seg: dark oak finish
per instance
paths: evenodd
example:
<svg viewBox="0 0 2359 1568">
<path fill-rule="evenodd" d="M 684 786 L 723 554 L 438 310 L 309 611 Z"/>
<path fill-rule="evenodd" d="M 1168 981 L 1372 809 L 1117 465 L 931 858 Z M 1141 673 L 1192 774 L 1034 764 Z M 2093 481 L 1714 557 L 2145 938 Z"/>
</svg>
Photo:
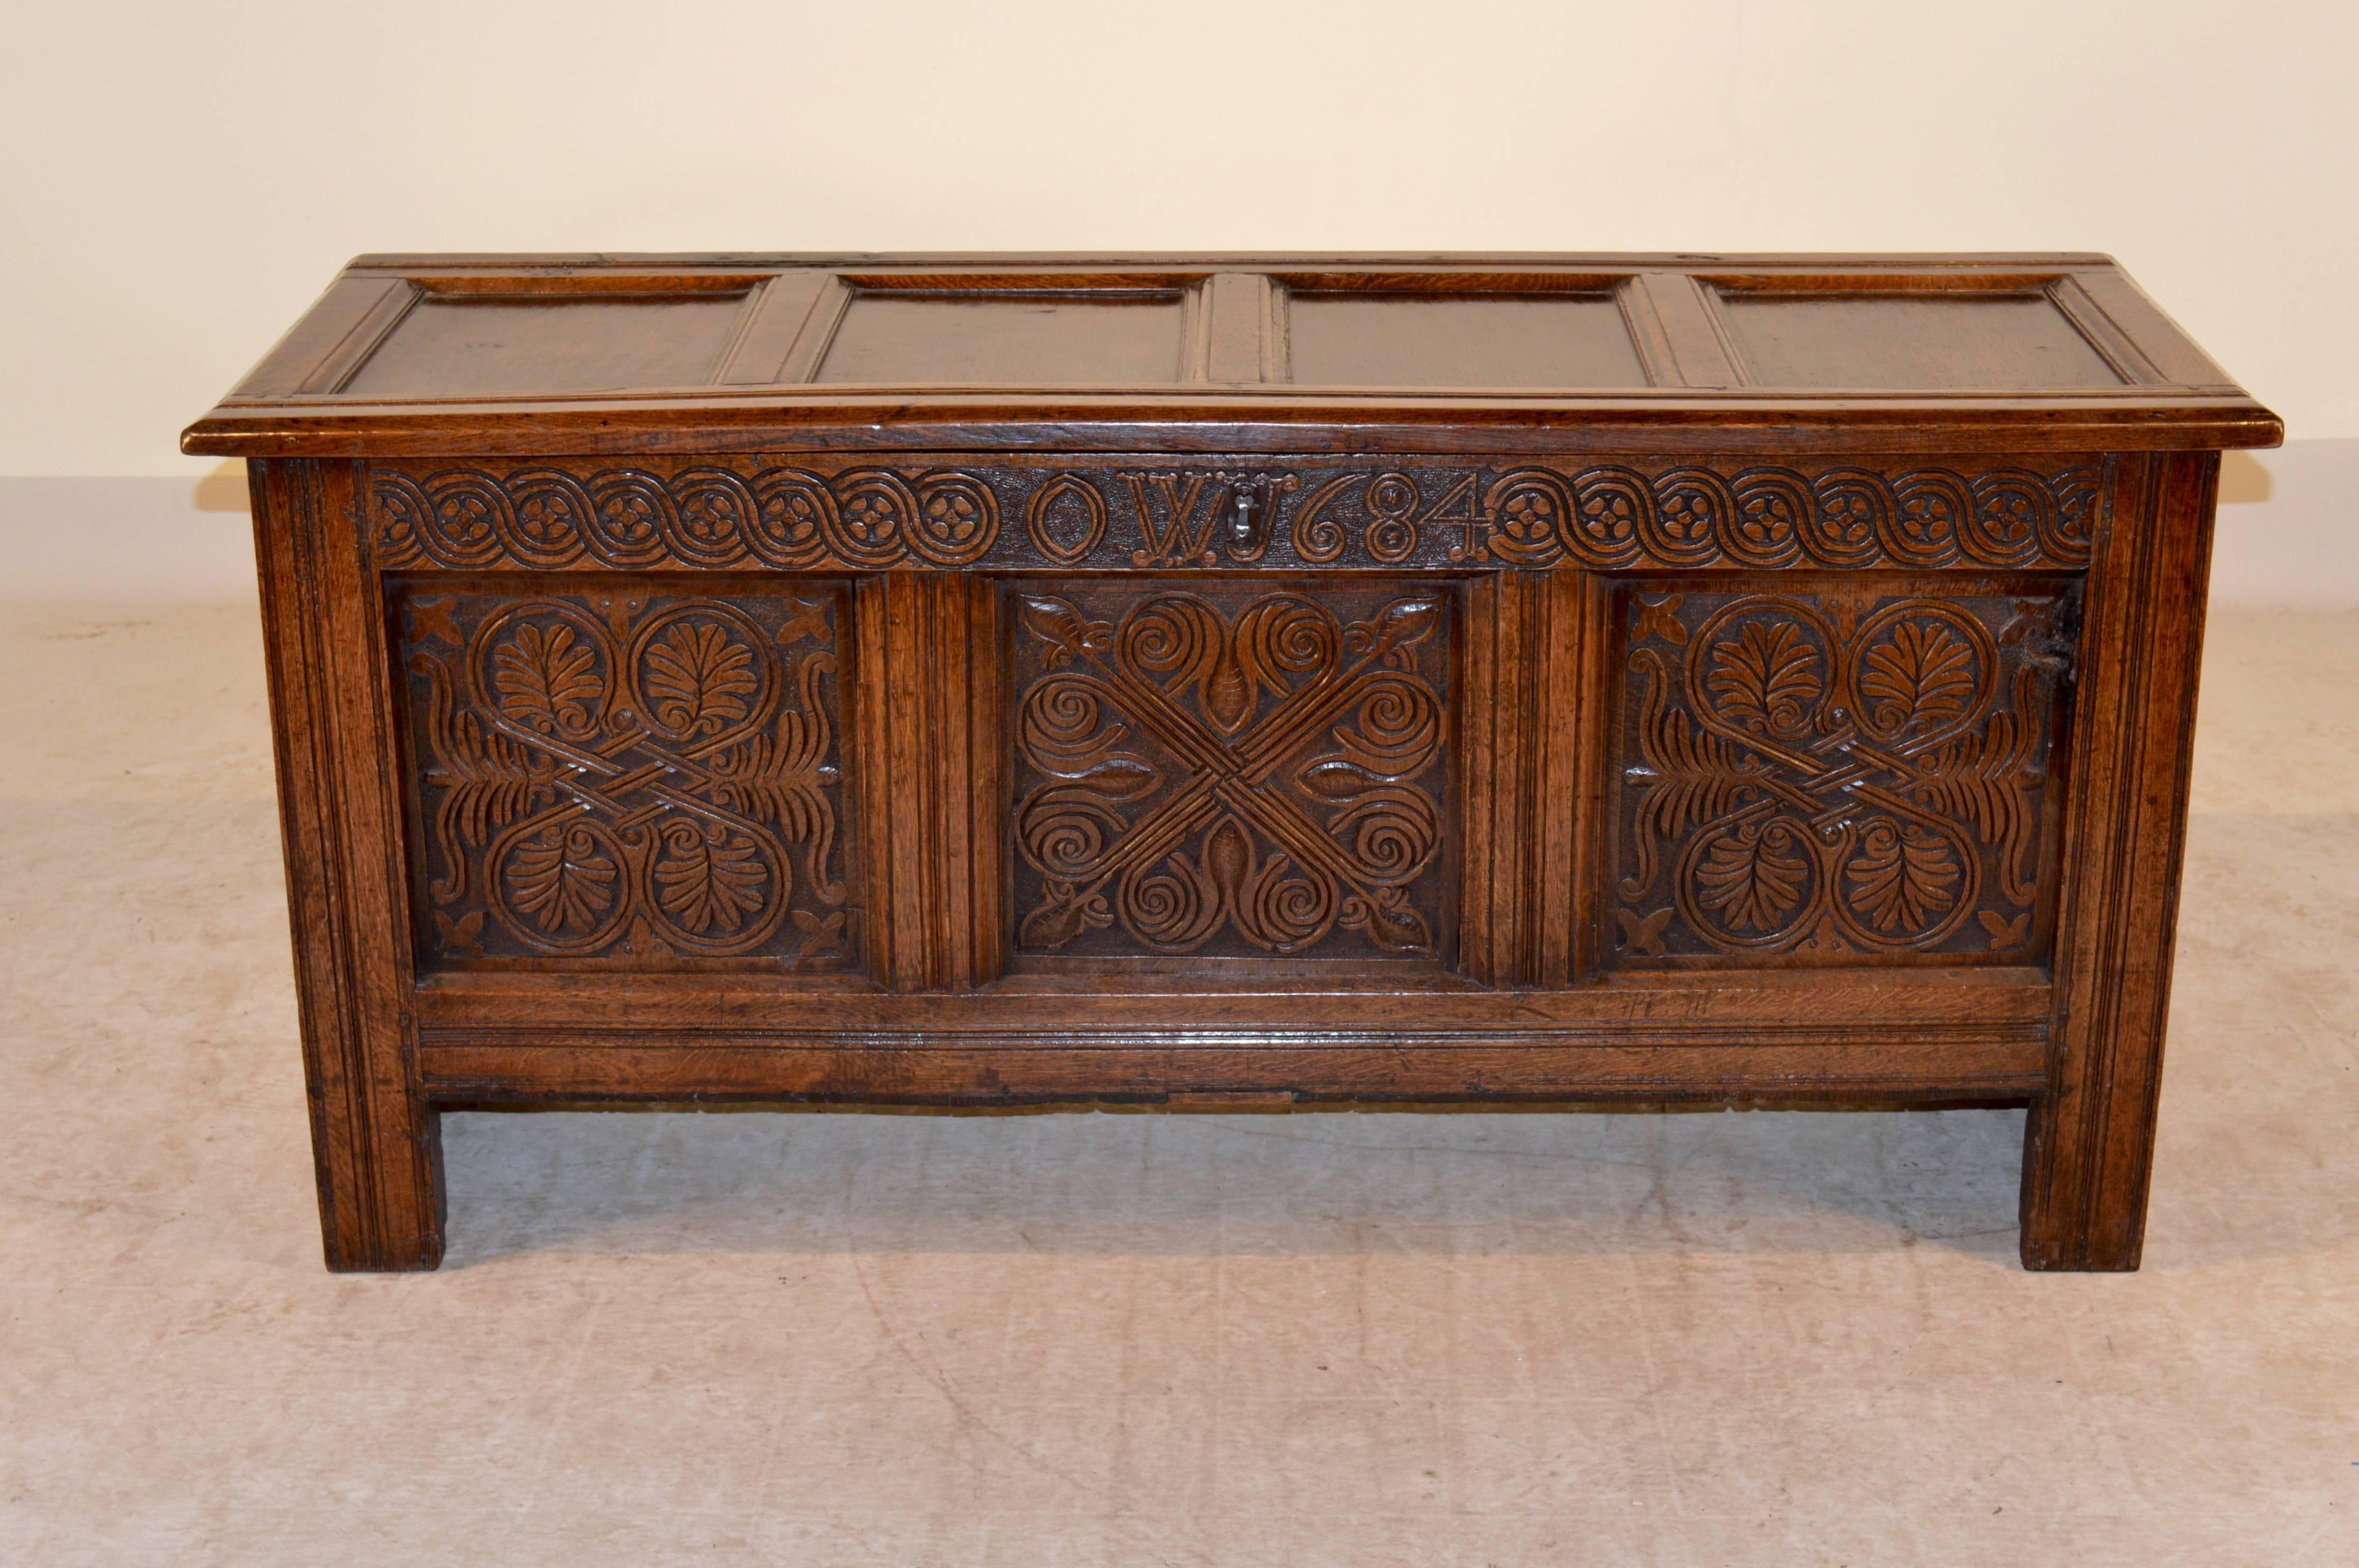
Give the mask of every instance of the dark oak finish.
<svg viewBox="0 0 2359 1568">
<path fill-rule="evenodd" d="M 1286 360 L 1293 383 L 1316 386 L 1364 387 L 1436 386 L 1644 387 L 1650 382 L 1616 297 L 1608 293 L 1419 295 L 1289 290 L 1287 299 Z"/>
<path fill-rule="evenodd" d="M 339 389 L 352 395 L 442 395 L 478 393 L 571 393 L 621 390 L 641 384 L 698 384 L 712 378 L 746 307 L 745 294 L 714 292 L 603 297 L 592 305 L 559 297 L 431 297 L 417 301 Z"/>
<path fill-rule="evenodd" d="M 1187 297 L 1180 290 L 1062 294 L 1038 290 L 970 296 L 864 289 L 855 292 L 818 366 L 817 382 L 853 384 L 1170 384 L 1183 380 Z"/>
<path fill-rule="evenodd" d="M 1846 297 L 1723 288 L 1717 301 L 1747 377 L 1762 386 L 1799 388 L 1835 385 L 1869 389 L 1930 388 L 1958 391 L 2024 391 L 2046 388 L 2117 388 L 2126 382 L 2045 292 L 1859 294 Z"/>
<path fill-rule="evenodd" d="M 401 926 L 401 846 L 394 807 L 399 793 L 383 639 L 376 634 L 373 587 L 346 531 L 330 521 L 358 507 L 359 464 L 255 462 L 252 486 L 295 946 L 299 1000 L 327 1264 L 336 1270 L 434 1268 L 440 1260 L 442 1216 L 439 1124 L 419 1078 L 414 1011 L 415 981 Z"/>
<path fill-rule="evenodd" d="M 439 1107 L 703 1099 L 947 1105 L 2028 1100 L 2022 1253 L 2030 1268 L 2135 1268 L 2144 1230 L 2217 454 L 2282 432 L 2103 256 L 826 256 L 361 257 L 183 446 L 251 459 L 306 1057 L 329 1265 L 432 1268 L 441 1253 Z"/>
</svg>

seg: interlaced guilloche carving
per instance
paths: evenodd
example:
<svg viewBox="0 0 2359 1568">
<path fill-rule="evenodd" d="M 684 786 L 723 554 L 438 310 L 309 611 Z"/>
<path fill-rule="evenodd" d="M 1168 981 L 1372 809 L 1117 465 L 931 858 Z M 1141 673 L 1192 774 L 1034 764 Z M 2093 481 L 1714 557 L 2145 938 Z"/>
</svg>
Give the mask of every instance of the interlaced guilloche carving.
<svg viewBox="0 0 2359 1568">
<path fill-rule="evenodd" d="M 500 470 L 387 463 L 372 469 L 370 540 L 379 564 L 391 568 L 560 569 L 732 568 L 955 569 L 982 565 L 1171 570 L 1255 565 L 1354 568 L 1427 565 L 1551 568 L 2081 568 L 2088 564 L 2105 501 L 2104 459 L 1897 461 L 1886 469 L 1823 461 L 1536 462 L 1482 465 L 1413 458 L 1129 462 L 1048 454 L 949 469 L 752 459 L 616 467 L 553 464 Z"/>
</svg>

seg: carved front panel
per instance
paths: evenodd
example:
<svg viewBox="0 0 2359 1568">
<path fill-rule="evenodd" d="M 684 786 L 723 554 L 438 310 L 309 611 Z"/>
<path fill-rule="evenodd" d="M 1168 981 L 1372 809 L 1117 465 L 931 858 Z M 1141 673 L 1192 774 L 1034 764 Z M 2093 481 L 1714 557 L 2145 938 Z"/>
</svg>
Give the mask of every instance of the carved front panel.
<svg viewBox="0 0 2359 1568">
<path fill-rule="evenodd" d="M 392 613 L 408 714 L 413 901 L 424 967 L 751 967 L 826 971 L 853 966 L 858 940 L 856 857 L 842 775 L 849 594 L 841 580 L 696 581 L 694 593 L 658 579 L 620 583 L 539 579 L 408 580 L 395 586 Z"/>
<path fill-rule="evenodd" d="M 1616 745 L 1603 948 L 1614 966 L 2038 960 L 2047 949 L 2056 746 L 2077 598 L 2059 580 L 1949 582 L 1938 596 L 1919 583 L 1873 578 L 1755 581 L 1746 591 L 1698 591 L 1694 579 L 1621 585 L 1615 601 L 1622 650 L 1612 732 Z"/>
<path fill-rule="evenodd" d="M 1004 619 L 1010 638 L 1014 944 L 1018 957 L 1089 959 L 1199 957 L 1437 961 L 1451 946 L 1452 590 L 1447 583 L 1337 581 L 1306 593 L 1274 579 L 1045 579 L 1010 585 Z"/>
</svg>

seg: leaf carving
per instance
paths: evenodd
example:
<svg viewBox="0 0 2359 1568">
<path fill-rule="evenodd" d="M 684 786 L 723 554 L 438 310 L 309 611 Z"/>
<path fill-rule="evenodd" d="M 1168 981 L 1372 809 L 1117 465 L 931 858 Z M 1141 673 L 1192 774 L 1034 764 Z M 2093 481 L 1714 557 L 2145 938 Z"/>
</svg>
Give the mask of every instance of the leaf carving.
<svg viewBox="0 0 2359 1568">
<path fill-rule="evenodd" d="M 1093 890 L 1086 892 L 1079 892 L 1071 882 L 1050 881 L 1046 886 L 1047 900 L 1027 918 L 1020 930 L 1018 940 L 1025 947 L 1054 949 L 1070 942 L 1085 930 L 1109 925 L 1114 918 L 1103 895 Z"/>
<path fill-rule="evenodd" d="M 825 791 L 841 782 L 841 771 L 822 761 L 831 743 L 831 728 L 820 682 L 836 669 L 832 653 L 821 649 L 805 658 L 799 673 L 800 708 L 781 713 L 770 735 L 758 734 L 711 759 L 708 764 L 716 781 L 715 798 L 723 806 L 741 807 L 757 819 L 777 823 L 788 841 L 802 844 L 812 890 L 824 903 L 840 903 L 847 889 L 830 875 L 829 860 L 836 827 L 835 810 Z"/>
<path fill-rule="evenodd" d="M 1117 752 L 1071 779 L 1074 784 L 1113 803 L 1126 804 L 1147 796 L 1162 786 L 1164 780 L 1161 772 L 1145 759 L 1132 753 Z"/>
<path fill-rule="evenodd" d="M 2052 827 L 2042 816 L 2059 682 L 2033 640 L 2071 612 L 2071 590 L 2029 603 L 1964 590 L 1893 600 L 1869 579 L 1857 577 L 1805 591 L 1737 594 L 1693 604 L 1708 631 L 1674 654 L 1662 605 L 1625 593 L 1625 669 L 1617 796 L 1625 836 L 1616 855 L 1625 954 L 1637 957 L 1767 948 L 1781 955 L 1955 953 L 1960 927 L 2000 953 L 2038 946 L 2036 914 Z M 1675 865 L 1675 916 L 1648 925 L 1664 866 Z M 2012 601 L 2020 625 L 1993 641 L 1984 629 Z"/>
<path fill-rule="evenodd" d="M 1208 838 L 1203 853 L 1203 867 L 1212 882 L 1232 903 L 1238 891 L 1254 869 L 1255 857 L 1250 838 L 1245 829 L 1234 816 L 1223 818 Z"/>
<path fill-rule="evenodd" d="M 1353 895 L 1344 902 L 1340 920 L 1345 928 L 1364 932 L 1374 945 L 1382 950 L 1395 952 L 1420 951 L 1430 948 L 1433 941 L 1426 921 L 1408 902 L 1404 890 L 1395 886 L 1375 889 L 1370 896 Z"/>
<path fill-rule="evenodd" d="M 1890 641 L 1878 643 L 1864 655 L 1859 691 L 1871 707 L 1872 719 L 1879 730 L 1889 733 L 1915 722 L 1935 729 L 1963 715 L 1975 689 L 1972 648 L 1945 626 L 1903 621 Z"/>
<path fill-rule="evenodd" d="M 480 940 L 485 913 L 478 908 L 455 920 L 440 910 L 432 911 L 438 944 L 445 949 L 467 957 L 481 957 L 483 951 Z"/>
<path fill-rule="evenodd" d="M 1306 792 L 1318 799 L 1339 803 L 1348 802 L 1388 782 L 1388 778 L 1342 758 L 1329 757 L 1308 763 L 1298 774 L 1298 783 Z"/>
<path fill-rule="evenodd" d="M 757 689 L 752 650 L 729 636 L 724 627 L 708 622 L 701 624 L 675 623 L 663 641 L 647 650 L 645 689 L 659 721 L 670 730 L 688 735 L 722 730 L 748 716 L 746 698 Z"/>
<path fill-rule="evenodd" d="M 614 860 L 603 852 L 598 838 L 587 829 L 573 826 L 561 831 L 551 830 L 518 847 L 509 865 L 512 904 L 521 913 L 536 917 L 544 932 L 592 929 L 613 905 L 616 869 Z"/>
<path fill-rule="evenodd" d="M 1234 734 L 1251 716 L 1258 695 L 1256 684 L 1247 675 L 1229 641 L 1225 641 L 1201 688 L 1201 706 L 1206 716 L 1223 733 Z"/>
<path fill-rule="evenodd" d="M 560 622 L 543 629 L 528 622 L 518 625 L 515 640 L 500 644 L 494 654 L 494 683 L 504 712 L 543 733 L 581 733 L 591 725 L 589 708 L 600 696 L 601 685 L 593 670 L 593 651 L 577 641 L 572 628 Z"/>
<path fill-rule="evenodd" d="M 2022 945 L 2027 937 L 2031 918 L 2028 912 L 2008 918 L 1990 910 L 1978 911 L 1978 919 L 1991 938 L 1989 946 L 1994 951 Z"/>
<path fill-rule="evenodd" d="M 1707 688 L 1721 704 L 1722 712 L 1753 730 L 1790 730 L 1799 727 L 1823 690 L 1819 652 L 1804 637 L 1799 628 L 1788 622 L 1765 623 L 1754 621 L 1744 623 L 1735 641 L 1715 643 Z"/>
<path fill-rule="evenodd" d="M 660 905 L 682 929 L 701 935 L 717 926 L 733 931 L 761 905 L 768 874 L 754 843 L 745 838 L 677 821 L 664 829 L 663 841 L 669 853 L 657 866 L 655 875 Z"/>
<path fill-rule="evenodd" d="M 1878 821 L 1865 830 L 1859 853 L 1846 866 L 1852 907 L 1880 931 L 1918 931 L 1932 925 L 1952 906 L 1962 872 L 1948 839 L 1910 824 L 1897 831 L 1889 822 Z"/>
<path fill-rule="evenodd" d="M 1385 607 L 1373 621 L 1350 627 L 1347 645 L 1355 656 L 1382 656 L 1387 665 L 1406 670 L 1415 670 L 1414 649 L 1432 636 L 1440 623 L 1440 607 L 1437 600 L 1404 598 Z"/>
<path fill-rule="evenodd" d="M 1052 669 L 1085 654 L 1101 654 L 1112 649 L 1113 631 L 1109 622 L 1089 621 L 1071 602 L 1049 595 L 1020 595 L 1017 600 L 1018 620 L 1027 633 L 1050 646 L 1042 662 Z"/>
<path fill-rule="evenodd" d="M 1789 827 L 1774 823 L 1743 827 L 1714 840 L 1703 863 L 1694 871 L 1701 903 L 1718 912 L 1731 930 L 1767 932 L 1777 930 L 1799 904 L 1809 865 Z"/>
<path fill-rule="evenodd" d="M 1675 839 L 1690 827 L 1727 812 L 1745 796 L 1757 792 L 1762 765 L 1754 758 L 1738 759 L 1729 742 L 1716 734 L 1691 729 L 1687 715 L 1668 705 L 1669 675 L 1656 650 L 1640 649 L 1632 656 L 1632 668 L 1647 679 L 1637 735 L 1643 763 L 1626 773 L 1637 794 L 1636 874 L 1621 881 L 1623 896 L 1636 900 L 1652 886 L 1658 871 L 1656 838 Z"/>
<path fill-rule="evenodd" d="M 1622 930 L 1622 946 L 1644 956 L 1659 957 L 1668 951 L 1663 934 L 1676 912 L 1672 906 L 1666 906 L 1644 916 L 1636 911 L 1627 908 L 1617 908 L 1615 912 Z"/>
<path fill-rule="evenodd" d="M 799 951 L 800 956 L 808 957 L 842 950 L 844 941 L 845 912 L 838 909 L 823 918 L 808 910 L 798 908 L 791 912 L 793 923 L 806 936 Z"/>
<path fill-rule="evenodd" d="M 751 956 L 823 957 L 857 949 L 861 918 L 842 834 L 835 678 L 838 588 L 797 600 L 768 584 L 745 584 L 745 600 L 654 587 L 641 594 L 591 588 L 533 599 L 493 585 L 432 601 L 439 615 L 403 625 L 419 840 L 411 872 L 420 878 L 420 951 L 446 962 L 601 954 L 654 969 L 679 961 Z M 438 651 L 457 635 L 457 655 Z"/>
<path fill-rule="evenodd" d="M 434 816 L 433 833 L 447 871 L 429 884 L 429 895 L 436 903 L 454 903 L 464 893 L 469 881 L 467 849 L 481 847 L 492 827 L 504 827 L 534 806 L 554 798 L 555 765 L 506 735 L 486 730 L 475 712 L 455 708 L 451 673 L 440 658 L 422 654 L 412 660 L 411 670 L 428 679 L 427 746 L 430 760 L 422 771 L 425 784 L 444 791 Z"/>
<path fill-rule="evenodd" d="M 1690 630 L 1678 618 L 1677 612 L 1684 596 L 1673 593 L 1658 601 L 1637 598 L 1631 625 L 1631 638 L 1634 643 L 1656 636 L 1677 645 L 1683 645 L 1689 641 Z"/>
</svg>

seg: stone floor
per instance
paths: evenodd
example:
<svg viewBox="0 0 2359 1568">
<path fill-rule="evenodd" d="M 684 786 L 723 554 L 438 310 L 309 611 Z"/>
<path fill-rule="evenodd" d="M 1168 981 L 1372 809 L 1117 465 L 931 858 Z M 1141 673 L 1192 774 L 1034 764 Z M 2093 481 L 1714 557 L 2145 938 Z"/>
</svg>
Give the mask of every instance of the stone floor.
<svg viewBox="0 0 2359 1568">
<path fill-rule="evenodd" d="M 115 604 L 0 612 L 0 1561 L 24 1564 L 766 1562 L 795 1564 L 2252 1563 L 2359 1563 L 2359 615 L 2224 615 L 2212 640 L 2173 1029 L 2146 1271 L 2132 1276 L 2027 1276 L 2014 1264 L 2019 1113 L 919 1117 L 629 1114 L 450 1118 L 451 1260 L 427 1277 L 331 1277 L 318 1261 L 256 633 L 251 608 Z"/>
</svg>

